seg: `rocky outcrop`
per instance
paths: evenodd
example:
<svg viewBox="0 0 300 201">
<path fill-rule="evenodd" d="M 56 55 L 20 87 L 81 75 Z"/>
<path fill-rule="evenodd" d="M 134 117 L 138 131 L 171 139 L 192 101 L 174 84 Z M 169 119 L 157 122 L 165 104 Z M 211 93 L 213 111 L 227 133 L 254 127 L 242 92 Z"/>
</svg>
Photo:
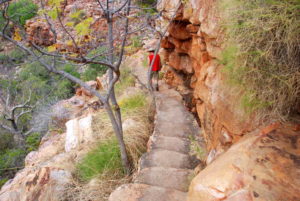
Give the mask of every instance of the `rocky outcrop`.
<svg viewBox="0 0 300 201">
<path fill-rule="evenodd" d="M 188 92 L 193 99 L 189 99 L 191 108 L 199 118 L 207 146 L 208 152 L 206 160 L 207 167 L 194 178 L 189 189 L 188 201 L 242 201 L 266 200 L 271 201 L 300 200 L 297 190 L 299 183 L 299 130 L 289 126 L 280 126 L 280 124 L 270 124 L 271 120 L 264 122 L 255 115 L 246 115 L 239 105 L 238 100 L 241 92 L 226 84 L 226 78 L 222 72 L 223 67 L 221 62 L 224 35 L 221 28 L 221 21 L 218 9 L 217 0 L 192 0 L 183 2 L 174 20 L 170 24 L 167 35 L 160 45 L 164 50 L 164 57 L 169 69 L 164 78 L 167 83 L 181 91 Z M 158 7 L 163 14 L 164 20 L 158 24 L 166 25 L 172 15 L 170 11 L 175 10 L 177 1 L 163 0 Z M 271 125 L 263 129 L 267 124 Z"/>
<path fill-rule="evenodd" d="M 4 201 L 25 201 L 48 200 L 59 200 L 60 193 L 63 191 L 66 186 L 71 180 L 71 173 L 65 170 L 57 168 L 47 167 L 40 168 L 29 168 L 25 169 L 20 172 L 18 172 L 14 179 L 6 183 L 2 188 L 0 195 L 0 199 Z"/>
<path fill-rule="evenodd" d="M 192 97 L 190 101 L 194 107 L 190 110 L 196 112 L 201 122 L 208 149 L 211 151 L 210 158 L 212 159 L 218 154 L 229 148 L 232 144 L 236 142 L 244 135 L 255 128 L 258 122 L 254 117 L 250 118 L 246 118 L 243 111 L 238 107 L 237 99 L 239 92 L 229 88 L 224 83 L 224 76 L 222 72 L 222 66 L 219 61 L 221 57 L 223 35 L 220 26 L 220 18 L 218 14 L 216 0 L 192 0 L 184 3 L 179 10 L 176 19 L 170 25 L 168 29 L 168 34 L 162 42 L 162 46 L 166 63 L 170 68 L 165 75 L 165 79 L 167 83 L 178 88 L 182 87 L 189 90 Z M 158 8 L 163 12 L 164 20 L 166 21 L 170 20 L 170 15 L 168 11 L 176 8 L 173 1 L 169 0 L 163 0 Z"/>
<path fill-rule="evenodd" d="M 225 153 L 219 157 L 199 174 L 196 177 L 191 184 L 190 188 L 188 201 L 258 201 L 262 200 L 275 201 L 295 201 L 300 199 L 299 193 L 300 177 L 300 172 L 299 131 L 290 126 L 282 126 L 279 128 L 267 128 L 263 130 L 258 130 L 244 138 L 234 145 Z"/>
<path fill-rule="evenodd" d="M 95 142 L 96 144 L 99 137 L 99 133 L 95 134 L 93 129 L 94 119 L 93 113 L 100 108 L 94 106 L 96 99 L 88 94 L 82 93 L 81 95 L 77 95 L 67 100 L 61 101 L 53 107 L 53 117 L 55 121 L 61 123 L 56 123 L 56 127 L 59 127 L 58 131 L 53 130 L 48 132 L 41 140 L 38 150 L 30 152 L 25 159 L 25 167 L 17 173 L 15 177 L 7 182 L 0 190 L 0 201 L 36 201 L 45 200 L 57 201 L 61 200 L 62 194 L 72 184 L 73 180 L 72 174 L 75 168 L 75 165 Z M 97 81 L 87 82 L 87 84 L 96 89 Z M 64 122 L 67 128 L 65 133 L 62 132 L 64 128 Z"/>
<path fill-rule="evenodd" d="M 28 21 L 26 24 L 26 31 L 28 35 L 28 41 L 36 45 L 43 46 L 48 46 L 52 45 L 56 42 L 55 39 L 54 35 L 50 30 L 50 28 L 46 22 L 38 20 L 34 20 L 36 21 Z"/>
</svg>

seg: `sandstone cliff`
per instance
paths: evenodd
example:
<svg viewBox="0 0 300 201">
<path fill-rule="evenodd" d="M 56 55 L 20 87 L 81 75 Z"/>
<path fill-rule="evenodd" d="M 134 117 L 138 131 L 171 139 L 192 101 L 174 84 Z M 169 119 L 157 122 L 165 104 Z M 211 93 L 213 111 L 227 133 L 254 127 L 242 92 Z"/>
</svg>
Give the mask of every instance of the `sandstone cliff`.
<svg viewBox="0 0 300 201">
<path fill-rule="evenodd" d="M 299 128 L 295 125 L 282 125 L 269 119 L 265 122 L 254 115 L 247 114 L 241 108 L 238 101 L 240 93 L 226 83 L 226 77 L 222 71 L 223 67 L 220 63 L 225 39 L 221 24 L 221 18 L 217 0 L 192 0 L 181 2 L 181 6 L 175 18 L 169 26 L 167 35 L 162 42 L 163 53 L 169 68 L 165 75 L 166 82 L 179 90 L 183 95 L 187 96 L 192 111 L 199 117 L 209 153 L 206 161 L 208 166 L 194 179 L 190 187 L 189 201 L 228 200 L 277 200 L 288 200 L 292 201 L 300 199 L 296 192 L 299 184 L 299 139 Z M 167 24 L 180 1 L 168 0 L 162 0 L 157 8 L 164 14 L 159 24 Z"/>
</svg>

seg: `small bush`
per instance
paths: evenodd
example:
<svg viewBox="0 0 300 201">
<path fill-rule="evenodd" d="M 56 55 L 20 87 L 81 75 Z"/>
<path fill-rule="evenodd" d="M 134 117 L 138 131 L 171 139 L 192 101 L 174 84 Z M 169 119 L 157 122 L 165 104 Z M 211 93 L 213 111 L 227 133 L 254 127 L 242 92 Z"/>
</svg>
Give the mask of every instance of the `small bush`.
<svg viewBox="0 0 300 201">
<path fill-rule="evenodd" d="M 13 50 L 9 53 L 10 60 L 11 59 L 14 63 L 19 64 L 23 62 L 24 62 L 24 60 L 26 55 L 27 54 L 22 51 L 18 49 L 15 49 Z"/>
<path fill-rule="evenodd" d="M 19 0 L 11 3 L 10 4 L 7 11 L 8 16 L 10 17 L 12 21 L 21 25 L 24 26 L 27 20 L 32 18 L 37 15 L 38 7 L 33 1 L 29 0 Z M 1 13 L 0 21 L 3 22 L 4 20 L 2 14 L 3 10 Z"/>
<path fill-rule="evenodd" d="M 0 63 L 2 64 L 6 64 L 10 62 L 10 59 L 8 55 L 4 54 L 0 54 Z"/>
<path fill-rule="evenodd" d="M 18 49 L 13 49 L 11 52 L 3 54 L 0 54 L 0 63 L 4 65 L 4 66 L 8 66 L 11 67 L 17 64 L 20 64 L 24 62 L 26 55 L 24 52 Z"/>
<path fill-rule="evenodd" d="M 41 138 L 41 134 L 39 133 L 34 133 L 30 134 L 28 137 L 27 135 L 26 142 L 27 152 L 33 151 L 37 149 L 40 143 Z"/>
<path fill-rule="evenodd" d="M 107 67 L 102 65 L 96 64 L 89 64 L 88 68 L 85 70 L 81 77 L 84 81 L 95 80 L 96 78 L 101 76 L 105 74 L 107 70 Z"/>
<path fill-rule="evenodd" d="M 80 73 L 77 72 L 75 68 L 75 67 L 70 64 L 66 64 L 63 69 L 64 71 L 78 78 L 80 78 Z"/>
<path fill-rule="evenodd" d="M 0 190 L 1 188 L 9 179 L 7 178 L 2 178 L 4 179 L 0 179 Z"/>
<path fill-rule="evenodd" d="M 84 159 L 77 165 L 77 171 L 79 179 L 83 181 L 88 181 L 93 178 L 102 174 L 108 172 L 112 174 L 118 173 L 119 174 L 123 174 L 123 170 L 121 162 L 121 157 L 119 147 L 116 139 L 109 139 L 99 144 L 99 146 L 86 155 Z"/>
<path fill-rule="evenodd" d="M 221 0 L 221 9 L 223 12 L 224 26 L 227 38 L 226 43 L 227 46 L 223 53 L 223 58 L 221 62 L 225 65 L 224 69 L 231 84 L 238 86 L 244 92 L 240 102 L 249 113 L 255 111 L 262 115 L 284 120 L 290 117 L 300 104 L 300 58 L 300 26 L 300 19 L 299 15 L 300 11 L 300 4 L 299 0 L 269 0 L 265 1 L 261 0 Z"/>
<path fill-rule="evenodd" d="M 108 69 L 107 67 L 99 64 L 89 64 L 87 68 L 84 73 L 83 73 L 81 77 L 84 81 L 95 80 L 96 78 L 96 77 L 104 75 Z M 93 57 L 99 55 L 101 56 L 96 57 L 95 60 L 102 60 L 105 58 L 103 54 L 105 53 L 106 49 L 102 47 L 99 47 L 90 52 L 87 56 L 89 57 Z"/>
<path fill-rule="evenodd" d="M 143 43 L 142 45 L 142 38 L 139 36 L 132 36 L 131 39 L 132 45 L 135 49 L 136 48 L 142 47 Z"/>
<path fill-rule="evenodd" d="M 140 9 L 141 7 L 142 9 L 143 10 L 136 14 L 143 16 L 141 15 L 145 15 L 145 13 L 153 14 L 157 13 L 156 6 L 157 1 L 153 0 L 136 0 L 135 2 L 139 5 Z"/>
<path fill-rule="evenodd" d="M 18 149 L 8 149 L 6 150 L 1 152 L 0 155 L 0 175 L 9 177 L 13 176 L 16 171 L 20 168 L 22 168 L 24 164 L 23 160 L 26 154 L 24 150 Z"/>
<path fill-rule="evenodd" d="M 1 131 L 0 132 L 1 139 L 0 142 L 0 152 L 7 149 L 12 148 L 13 144 L 13 136 L 11 134 Z"/>
</svg>

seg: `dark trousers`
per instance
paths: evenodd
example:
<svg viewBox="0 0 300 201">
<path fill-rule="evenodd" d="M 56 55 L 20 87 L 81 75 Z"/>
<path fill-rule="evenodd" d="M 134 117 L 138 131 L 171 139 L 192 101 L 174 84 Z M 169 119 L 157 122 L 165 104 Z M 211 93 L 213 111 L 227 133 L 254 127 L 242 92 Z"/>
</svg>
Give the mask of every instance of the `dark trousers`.
<svg viewBox="0 0 300 201">
<path fill-rule="evenodd" d="M 151 77 L 150 82 L 151 80 L 151 85 L 152 89 L 156 89 L 154 90 L 158 91 L 158 85 L 159 75 L 159 71 L 151 71 Z M 154 82 L 154 86 L 153 84 Z"/>
</svg>

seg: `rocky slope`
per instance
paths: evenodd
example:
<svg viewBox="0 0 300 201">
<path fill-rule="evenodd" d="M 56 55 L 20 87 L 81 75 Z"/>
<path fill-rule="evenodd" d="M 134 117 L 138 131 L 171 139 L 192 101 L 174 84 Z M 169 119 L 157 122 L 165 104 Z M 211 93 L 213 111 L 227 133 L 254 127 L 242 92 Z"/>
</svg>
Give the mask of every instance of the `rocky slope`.
<svg viewBox="0 0 300 201">
<path fill-rule="evenodd" d="M 97 103 L 96 99 L 83 93 L 81 95 L 77 95 L 67 100 L 61 101 L 55 105 L 53 115 L 54 120 L 60 125 L 64 125 L 66 122 L 66 132 L 62 132 L 60 129 L 49 131 L 42 139 L 38 150 L 30 152 L 25 159 L 25 168 L 19 171 L 14 178 L 10 180 L 1 188 L 0 195 L 0 200 L 7 201 L 23 201 L 46 200 L 59 200 L 67 185 L 71 183 L 72 179 L 72 174 L 70 173 L 74 170 L 76 162 L 88 151 L 87 147 L 89 147 L 102 136 L 93 131 L 92 126 L 94 123 L 94 112 L 100 108 L 92 107 Z M 92 87 L 97 88 L 97 81 L 92 81 L 87 83 Z"/>
</svg>

